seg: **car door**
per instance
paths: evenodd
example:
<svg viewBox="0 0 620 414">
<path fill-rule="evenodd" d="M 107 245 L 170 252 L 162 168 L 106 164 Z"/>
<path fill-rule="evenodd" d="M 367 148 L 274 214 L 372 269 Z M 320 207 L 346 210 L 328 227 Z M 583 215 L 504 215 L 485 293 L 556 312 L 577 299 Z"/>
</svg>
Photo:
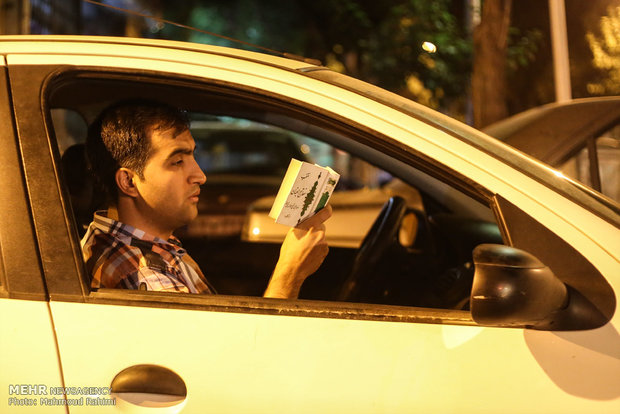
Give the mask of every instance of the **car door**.
<svg viewBox="0 0 620 414">
<path fill-rule="evenodd" d="M 0 411 L 17 410 L 27 412 L 41 411 L 42 399 L 59 397 L 50 390 L 62 386 L 62 376 L 55 336 L 41 265 L 37 258 L 37 247 L 25 190 L 23 186 L 23 176 L 19 161 L 19 150 L 15 133 L 12 108 L 6 77 L 6 67 L 2 58 L 3 66 L 0 75 L 0 140 L 2 149 L 0 153 L 0 172 L 1 178 L 0 195 L 0 324 L 2 330 L 0 337 Z M 48 412 L 64 412 L 64 406 L 50 406 Z"/>
<path fill-rule="evenodd" d="M 198 62 L 202 55 L 179 56 L 164 63 L 135 58 L 46 56 L 8 56 L 10 78 L 20 140 L 30 137 L 22 155 L 41 260 L 48 290 L 65 386 L 73 388 L 71 412 L 86 411 L 96 405 L 111 409 L 134 405 L 178 407 L 188 412 L 445 412 L 468 411 L 559 412 L 610 411 L 618 396 L 618 332 L 606 321 L 596 329 L 566 333 L 476 325 L 468 311 L 321 301 L 292 301 L 226 295 L 204 296 L 133 291 L 90 290 L 80 256 L 75 223 L 63 180 L 49 108 L 55 98 L 59 106 L 73 86 L 76 100 L 87 96 L 78 89 L 85 78 L 91 94 L 109 87 L 108 80 L 120 82 L 118 98 L 140 91 L 140 96 L 199 102 L 201 97 L 221 97 L 224 108 L 236 100 L 261 109 L 275 104 L 306 125 L 330 126 L 352 135 L 351 149 L 405 174 L 419 170 L 484 201 L 494 211 L 508 244 L 530 244 L 535 255 L 546 250 L 539 245 L 554 243 L 562 258 L 565 251 L 591 276 L 607 321 L 613 317 L 617 279 L 610 288 L 604 277 L 618 267 L 617 259 L 522 189 L 526 188 L 568 212 L 586 215 L 599 230 L 612 238 L 618 235 L 601 220 L 558 195 L 540 183 L 442 129 L 352 93 L 307 78 L 249 62 L 224 59 L 201 66 Z M 533 233 L 546 235 L 533 241 L 527 237 Z M 577 250 L 590 250 L 588 261 Z M 546 234 L 541 221 L 554 227 Z M 89 395 L 78 393 L 91 386 Z M 592 379 L 584 386 L 583 377 Z"/>
</svg>

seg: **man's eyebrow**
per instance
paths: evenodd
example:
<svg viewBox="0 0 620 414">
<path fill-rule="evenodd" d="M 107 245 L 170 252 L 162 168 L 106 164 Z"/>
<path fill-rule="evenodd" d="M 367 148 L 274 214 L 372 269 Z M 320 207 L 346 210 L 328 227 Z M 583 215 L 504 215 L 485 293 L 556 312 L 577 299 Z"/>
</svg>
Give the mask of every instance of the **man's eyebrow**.
<svg viewBox="0 0 620 414">
<path fill-rule="evenodd" d="M 194 153 L 195 147 L 193 148 L 183 147 L 179 147 L 170 152 L 166 158 L 166 161 L 170 159 L 179 154 L 186 155 L 191 155 Z"/>
</svg>

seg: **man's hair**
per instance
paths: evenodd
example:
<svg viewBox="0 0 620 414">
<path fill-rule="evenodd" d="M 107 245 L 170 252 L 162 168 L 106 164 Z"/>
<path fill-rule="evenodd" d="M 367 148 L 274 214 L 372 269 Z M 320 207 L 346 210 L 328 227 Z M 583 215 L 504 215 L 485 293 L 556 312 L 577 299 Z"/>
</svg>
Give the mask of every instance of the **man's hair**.
<svg viewBox="0 0 620 414">
<path fill-rule="evenodd" d="M 151 101 L 124 101 L 106 108 L 90 126 L 86 146 L 88 162 L 97 182 L 108 198 L 108 202 L 116 203 L 118 195 L 115 177 L 116 171 L 120 168 L 127 168 L 133 170 L 142 180 L 145 166 L 152 152 L 151 135 L 152 131 L 174 129 L 176 135 L 189 128 L 189 121 L 186 113 L 172 106 Z"/>
</svg>

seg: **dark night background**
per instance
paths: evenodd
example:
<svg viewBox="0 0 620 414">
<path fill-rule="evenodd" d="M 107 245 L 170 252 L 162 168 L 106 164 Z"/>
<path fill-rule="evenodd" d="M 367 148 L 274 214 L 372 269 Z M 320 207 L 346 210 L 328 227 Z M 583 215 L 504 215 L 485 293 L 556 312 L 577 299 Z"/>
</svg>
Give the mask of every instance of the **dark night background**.
<svg viewBox="0 0 620 414">
<path fill-rule="evenodd" d="M 246 0 L 104 0 L 105 4 L 163 18 L 265 47 L 317 59 L 334 69 L 375 84 L 471 123 L 468 113 L 473 54 L 470 6 L 475 0 L 316 0 L 312 2 L 267 0 L 258 1 Z M 513 0 L 511 17 L 506 76 L 508 86 L 505 99 L 510 115 L 555 100 L 548 5 L 547 0 Z M 247 48 L 223 39 L 80 1 L 31 0 L 29 33 L 123 35 L 171 39 Z M 594 90 L 589 84 L 600 82 L 609 77 L 609 71 L 595 68 L 593 54 L 586 38 L 588 32 L 601 37 L 601 18 L 620 6 L 620 0 L 565 0 L 569 47 L 572 93 L 574 98 L 618 93 L 611 90 Z M 425 52 L 420 46 L 426 40 L 438 46 L 436 53 Z M 620 62 L 613 69 L 620 72 Z"/>
</svg>

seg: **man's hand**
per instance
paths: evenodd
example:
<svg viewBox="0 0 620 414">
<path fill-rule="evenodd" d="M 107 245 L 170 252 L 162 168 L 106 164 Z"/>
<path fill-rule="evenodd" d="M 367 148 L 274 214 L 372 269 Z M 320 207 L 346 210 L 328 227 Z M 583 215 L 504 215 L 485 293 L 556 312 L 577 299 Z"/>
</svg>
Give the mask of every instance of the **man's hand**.
<svg viewBox="0 0 620 414">
<path fill-rule="evenodd" d="M 325 240 L 325 227 L 324 222 L 332 215 L 332 208 L 328 205 L 315 215 L 301 223 L 296 227 L 289 230 L 281 247 L 279 260 L 263 297 L 284 298 L 296 298 L 305 279 L 319 268 L 328 252 L 328 246 Z"/>
</svg>

